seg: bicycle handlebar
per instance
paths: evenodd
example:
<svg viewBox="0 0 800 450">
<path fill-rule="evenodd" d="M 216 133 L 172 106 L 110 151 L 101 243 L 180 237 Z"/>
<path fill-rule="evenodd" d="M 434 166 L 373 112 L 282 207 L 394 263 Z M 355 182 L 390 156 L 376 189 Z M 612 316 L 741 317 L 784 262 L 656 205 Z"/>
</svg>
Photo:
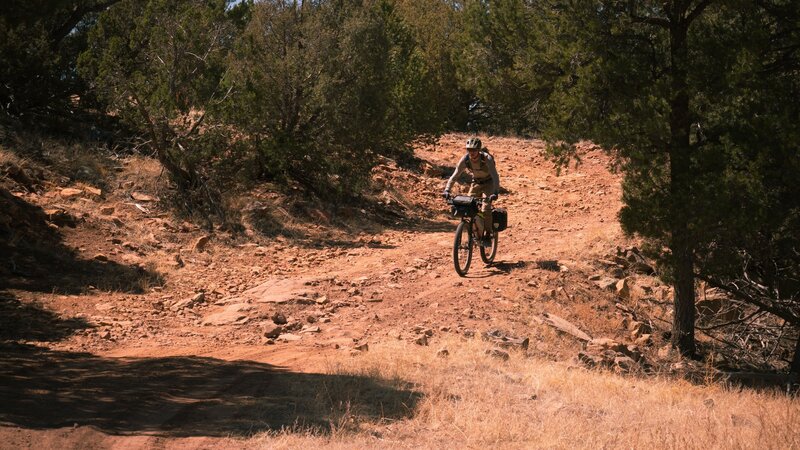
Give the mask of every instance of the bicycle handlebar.
<svg viewBox="0 0 800 450">
<path fill-rule="evenodd" d="M 485 202 L 491 203 L 497 199 L 497 196 L 493 194 L 492 196 L 486 197 L 469 197 L 474 201 L 475 201 L 477 205 L 481 205 Z M 445 199 L 448 205 L 453 205 L 453 200 L 455 196 L 449 194 L 445 194 Z M 496 199 L 492 199 L 493 195 Z"/>
</svg>

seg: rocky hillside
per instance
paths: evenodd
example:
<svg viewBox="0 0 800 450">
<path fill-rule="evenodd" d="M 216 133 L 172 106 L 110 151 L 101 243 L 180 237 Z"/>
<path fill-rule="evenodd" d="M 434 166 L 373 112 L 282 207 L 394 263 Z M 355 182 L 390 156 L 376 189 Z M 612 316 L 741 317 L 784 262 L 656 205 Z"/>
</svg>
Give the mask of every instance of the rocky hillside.
<svg viewBox="0 0 800 450">
<path fill-rule="evenodd" d="M 581 151 L 581 164 L 557 173 L 545 156 L 541 141 L 490 137 L 484 141 L 498 162 L 503 192 L 497 205 L 509 210 L 509 229 L 501 234 L 496 262 L 486 267 L 476 255 L 467 278 L 456 275 L 452 264 L 453 221 L 439 193 L 462 151 L 464 136 L 447 135 L 436 146 L 416 149 L 417 163 L 409 167 L 386 159 L 373 172 L 373 187 L 360 205 L 335 206 L 266 188 L 228 201 L 242 212 L 243 233 L 211 232 L 176 218 L 163 200 L 169 193 L 156 162 L 140 157 L 109 158 L 93 177 L 60 177 L 6 154 L 2 162 L 3 180 L 0 214 L 0 333 L 13 363 L 0 364 L 0 379 L 14 380 L 14 388 L 32 387 L 45 396 L 67 382 L 53 377 L 51 367 L 65 364 L 90 373 L 95 364 L 121 374 L 129 362 L 200 358 L 204 361 L 249 361 L 309 375 L 327 370 L 332 361 L 343 361 L 400 341 L 421 349 L 434 346 L 445 357 L 444 343 L 457 338 L 478 342 L 489 355 L 502 359 L 531 358 L 623 373 L 707 376 L 713 366 L 682 360 L 668 350 L 671 289 L 660 282 L 634 242 L 623 236 L 615 217 L 620 207 L 620 178 L 609 169 L 611 161 L 604 152 L 587 144 Z M 68 404 L 65 411 L 53 410 L 20 394 L 4 392 L 0 415 L 3 433 L 37 440 L 57 438 L 21 430 L 32 428 L 57 429 L 63 425 L 94 426 L 95 432 L 144 431 L 119 429 L 125 421 L 112 403 L 95 403 L 86 415 Z M 198 388 L 208 392 L 242 391 L 257 397 L 260 388 L 242 384 L 253 380 L 221 374 Z M 186 429 L 198 418 L 168 409 L 148 429 Z M 133 377 L 120 378 L 125 407 L 144 415 L 134 397 L 149 394 Z M 731 362 L 708 343 L 705 348 L 717 368 L 726 368 Z M 220 410 L 207 413 L 231 419 L 241 412 Z"/>
</svg>

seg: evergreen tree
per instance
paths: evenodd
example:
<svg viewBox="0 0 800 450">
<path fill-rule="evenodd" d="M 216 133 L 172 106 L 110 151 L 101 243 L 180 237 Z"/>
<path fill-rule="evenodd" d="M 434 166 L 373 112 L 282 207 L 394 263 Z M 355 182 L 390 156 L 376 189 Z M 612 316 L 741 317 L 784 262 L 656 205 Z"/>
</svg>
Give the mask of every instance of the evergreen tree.
<svg viewBox="0 0 800 450">
<path fill-rule="evenodd" d="M 552 80 L 546 77 L 552 70 L 541 57 L 549 34 L 544 28 L 546 24 L 532 2 L 521 0 L 467 0 L 463 7 L 462 29 L 460 34 L 461 48 L 457 55 L 457 75 L 462 87 L 474 95 L 470 120 L 478 127 L 488 131 L 505 132 L 509 131 L 519 134 L 538 132 L 542 124 L 542 101 L 552 89 Z"/>
<path fill-rule="evenodd" d="M 3 63 L 0 67 L 0 120 L 4 116 L 19 120 L 28 126 L 53 125 L 57 119 L 68 117 L 76 108 L 75 99 L 86 97 L 86 88 L 77 74 L 75 67 L 78 55 L 85 49 L 86 33 L 97 14 L 120 0 L 61 0 L 53 1 L 31 0 L 6 0 L 0 7 L 0 59 Z"/>
<path fill-rule="evenodd" d="M 225 149 L 205 118 L 226 95 L 220 84 L 225 67 L 224 62 L 235 30 L 226 16 L 226 0 L 150 0 L 145 3 L 122 1 L 100 16 L 97 24 L 90 32 L 88 49 L 80 58 L 80 71 L 92 83 L 97 93 L 108 102 L 110 109 L 142 134 L 142 144 L 152 149 L 178 188 L 188 192 L 202 186 L 201 169 L 216 153 Z"/>
<path fill-rule="evenodd" d="M 227 119 L 243 132 L 247 145 L 254 149 L 252 166 L 258 169 L 257 177 L 279 180 L 296 180 L 323 197 L 340 198 L 356 194 L 364 186 L 377 154 L 402 155 L 408 151 L 407 144 L 421 133 L 440 132 L 438 110 L 429 100 L 433 85 L 414 37 L 390 1 L 331 0 L 324 2 L 298 2 L 266 1 L 255 4 L 252 19 L 236 46 L 226 81 L 234 94 L 227 110 Z"/>
<path fill-rule="evenodd" d="M 792 49 L 798 48 L 796 22 L 798 5 L 782 2 L 698 0 L 694 1 L 646 2 L 601 1 L 580 3 L 565 2 L 540 9 L 561 33 L 551 35 L 554 50 L 539 55 L 563 69 L 548 100 L 547 136 L 572 142 L 587 138 L 619 152 L 624 162 L 623 206 L 620 217 L 624 230 L 647 238 L 675 287 L 672 343 L 685 354 L 694 354 L 694 283 L 697 272 L 723 286 L 752 276 L 753 266 L 766 267 L 780 259 L 781 277 L 798 278 L 798 258 L 796 250 L 798 197 L 798 106 L 785 100 L 797 95 L 797 63 Z M 781 293 L 784 305 L 793 305 L 794 313 L 781 312 L 781 316 L 797 324 L 797 284 L 794 288 Z M 570 148 L 563 146 L 553 149 L 557 156 L 570 156 Z M 746 262 L 758 254 L 756 265 Z"/>
<path fill-rule="evenodd" d="M 456 59 L 459 55 L 463 16 L 460 12 L 460 2 L 449 0 L 439 0 L 424 2 L 413 0 L 394 0 L 397 13 L 413 39 L 412 58 L 418 68 L 410 74 L 418 76 L 405 84 L 415 83 L 417 94 L 410 103 L 417 109 L 411 113 L 419 124 L 415 128 L 420 132 L 426 132 L 435 135 L 444 130 L 464 130 L 468 121 L 468 109 L 473 96 L 459 85 L 456 74 Z"/>
</svg>

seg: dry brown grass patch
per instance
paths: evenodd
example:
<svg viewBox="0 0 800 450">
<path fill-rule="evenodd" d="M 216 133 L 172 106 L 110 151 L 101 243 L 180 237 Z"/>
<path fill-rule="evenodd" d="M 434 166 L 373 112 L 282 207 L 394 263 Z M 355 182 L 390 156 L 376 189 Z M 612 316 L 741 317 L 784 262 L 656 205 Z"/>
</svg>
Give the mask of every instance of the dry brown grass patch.
<svg viewBox="0 0 800 450">
<path fill-rule="evenodd" d="M 800 448 L 800 432 L 794 424 L 800 423 L 800 401 L 780 394 L 728 389 L 714 385 L 696 386 L 684 381 L 656 377 L 646 378 L 623 377 L 612 373 L 598 372 L 532 359 L 513 353 L 508 363 L 485 355 L 486 343 L 477 340 L 465 341 L 451 339 L 444 342 L 451 355 L 445 359 L 436 356 L 438 346 L 420 347 L 402 343 L 374 345 L 364 355 L 331 364 L 332 373 L 365 374 L 382 379 L 410 381 L 424 396 L 411 419 L 386 422 L 362 423 L 355 431 L 327 436 L 287 433 L 260 438 L 259 444 L 271 448 L 307 447 L 342 448 L 366 447 L 378 448 Z"/>
</svg>

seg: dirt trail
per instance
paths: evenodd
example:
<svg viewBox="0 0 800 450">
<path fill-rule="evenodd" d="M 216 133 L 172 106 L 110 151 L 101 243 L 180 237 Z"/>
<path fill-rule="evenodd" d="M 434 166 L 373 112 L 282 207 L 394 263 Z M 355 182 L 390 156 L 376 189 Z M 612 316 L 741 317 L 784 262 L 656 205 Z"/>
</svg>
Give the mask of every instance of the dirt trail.
<svg viewBox="0 0 800 450">
<path fill-rule="evenodd" d="M 438 196 L 462 149 L 464 136 L 448 135 L 435 147 L 417 149 L 417 155 L 431 168 L 411 192 L 396 191 L 400 201 L 431 212 L 422 225 L 356 229 L 348 246 L 298 245 L 284 238 L 255 244 L 214 239 L 203 252 L 186 251 L 202 233 L 195 229 L 176 234 L 164 214 L 141 217 L 118 196 L 116 215 L 126 222 L 136 220 L 150 228 L 138 231 L 139 243 L 123 231 L 104 236 L 111 220 L 92 213 L 79 228 L 62 230 L 65 244 L 76 248 L 85 260 L 101 253 L 122 264 L 145 260 L 166 272 L 166 284 L 141 292 L 89 290 L 78 293 L 52 293 L 7 289 L 8 300 L 53 312 L 49 323 L 59 323 L 71 330 L 62 340 L 5 346 L 0 373 L 0 447 L 152 448 L 186 448 L 210 445 L 218 440 L 286 426 L 299 418 L 312 423 L 317 419 L 305 403 L 312 403 L 321 388 L 337 376 L 323 374 L 334 361 L 347 361 L 362 345 L 376 346 L 393 339 L 417 340 L 423 335 L 431 346 L 444 334 L 474 335 L 493 329 L 531 340 L 531 350 L 558 360 L 565 358 L 564 344 L 551 342 L 552 334 L 530 318 L 545 311 L 559 314 L 592 331 L 613 333 L 613 310 L 590 301 L 606 295 L 586 280 L 599 271 L 595 262 L 626 243 L 615 217 L 620 207 L 620 178 L 609 171 L 609 157 L 596 148 L 582 149 L 582 164 L 558 174 L 544 157 L 541 141 L 504 138 L 484 139 L 496 160 L 504 192 L 497 205 L 509 209 L 509 229 L 501 234 L 496 264 L 485 267 L 476 254 L 467 278 L 458 277 L 452 267 L 451 250 L 455 221 L 447 217 L 445 204 Z M 65 208 L 73 213 L 83 205 L 72 201 Z M 256 398 L 260 411 L 251 411 Z M 63 324 L 77 317 L 81 323 Z M 182 267 L 173 261 L 178 253 Z"/>
</svg>

